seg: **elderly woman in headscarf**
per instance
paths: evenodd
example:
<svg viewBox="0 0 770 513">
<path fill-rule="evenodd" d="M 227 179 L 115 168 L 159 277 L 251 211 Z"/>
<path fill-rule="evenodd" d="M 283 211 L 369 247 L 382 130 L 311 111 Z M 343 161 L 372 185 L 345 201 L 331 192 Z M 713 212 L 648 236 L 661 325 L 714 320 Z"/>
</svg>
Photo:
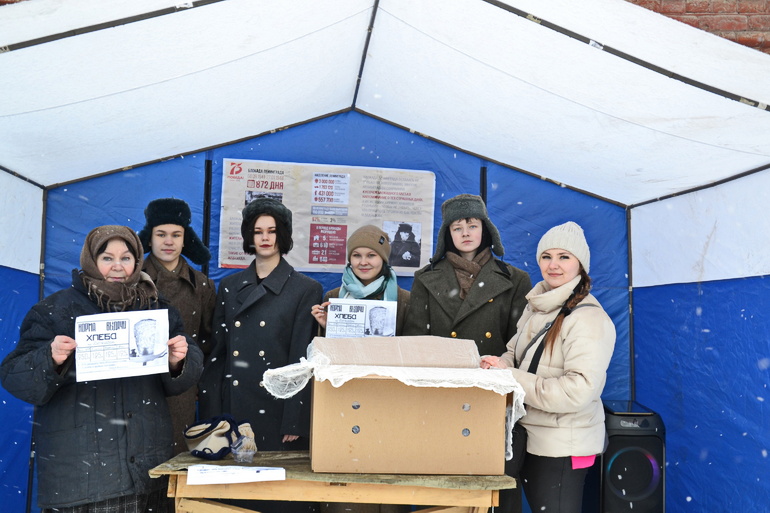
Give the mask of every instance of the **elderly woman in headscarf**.
<svg viewBox="0 0 770 513">
<path fill-rule="evenodd" d="M 18 398 L 35 406 L 34 434 L 38 477 L 38 503 L 42 510 L 72 513 L 95 510 L 121 512 L 166 512 L 164 481 L 149 478 L 148 471 L 172 456 L 172 428 L 166 397 L 181 393 L 196 384 L 202 372 L 203 353 L 184 333 L 178 312 L 161 299 L 151 279 L 141 271 L 144 251 L 137 235 L 129 227 L 112 225 L 95 228 L 87 235 L 80 257 L 81 270 L 73 270 L 71 287 L 55 293 L 35 305 L 26 316 L 21 326 L 19 344 L 2 362 L 0 373 L 3 387 Z M 167 345 L 168 371 L 156 374 L 81 382 L 77 382 L 75 327 L 77 317 L 102 313 L 168 309 L 169 328 Z"/>
</svg>

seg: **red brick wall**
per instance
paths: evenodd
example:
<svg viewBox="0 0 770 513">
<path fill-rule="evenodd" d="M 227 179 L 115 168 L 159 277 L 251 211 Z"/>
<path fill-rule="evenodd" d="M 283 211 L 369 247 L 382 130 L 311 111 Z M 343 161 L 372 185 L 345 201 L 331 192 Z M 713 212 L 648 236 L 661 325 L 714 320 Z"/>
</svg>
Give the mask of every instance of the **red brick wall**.
<svg viewBox="0 0 770 513">
<path fill-rule="evenodd" d="M 770 54 L 770 0 L 626 0 L 632 3 L 641 6 L 692 26 L 712 33 L 763 52 Z"/>
</svg>

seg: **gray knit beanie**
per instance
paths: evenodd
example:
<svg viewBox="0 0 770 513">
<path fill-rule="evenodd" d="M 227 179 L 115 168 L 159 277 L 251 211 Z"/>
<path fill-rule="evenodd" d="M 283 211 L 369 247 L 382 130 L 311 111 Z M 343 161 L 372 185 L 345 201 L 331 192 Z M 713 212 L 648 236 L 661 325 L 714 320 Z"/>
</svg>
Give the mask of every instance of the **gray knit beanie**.
<svg viewBox="0 0 770 513">
<path fill-rule="evenodd" d="M 578 224 L 570 221 L 552 228 L 545 233 L 538 243 L 536 258 L 538 262 L 543 252 L 550 249 L 562 249 L 570 252 L 578 259 L 587 273 L 590 272 L 590 251 L 582 229 Z"/>
<path fill-rule="evenodd" d="M 461 219 L 475 218 L 483 221 L 484 226 L 490 237 L 491 243 L 491 249 L 494 254 L 500 257 L 504 256 L 504 248 L 498 230 L 489 218 L 486 207 L 481 197 L 477 195 L 465 194 L 461 194 L 445 201 L 442 205 L 442 225 L 439 231 L 436 244 L 436 250 L 431 261 L 436 262 L 445 256 L 446 248 L 445 240 L 450 224 Z"/>
<path fill-rule="evenodd" d="M 388 264 L 389 256 L 391 248 L 388 235 L 379 228 L 373 225 L 366 225 L 359 228 L 350 235 L 347 242 L 347 260 L 350 261 L 350 257 L 353 250 L 360 247 L 365 247 L 374 250 L 383 260 L 385 264 Z"/>
</svg>

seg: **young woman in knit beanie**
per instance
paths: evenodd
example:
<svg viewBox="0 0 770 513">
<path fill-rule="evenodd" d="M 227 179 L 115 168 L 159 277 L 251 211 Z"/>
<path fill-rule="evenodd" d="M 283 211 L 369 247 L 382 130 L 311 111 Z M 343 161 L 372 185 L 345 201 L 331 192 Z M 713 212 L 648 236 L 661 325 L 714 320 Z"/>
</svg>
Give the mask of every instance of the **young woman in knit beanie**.
<svg viewBox="0 0 770 513">
<path fill-rule="evenodd" d="M 172 428 L 166 397 L 186 391 L 197 383 L 202 371 L 203 354 L 192 340 L 184 335 L 182 322 L 176 310 L 160 297 L 153 282 L 141 270 L 144 250 L 135 232 L 128 227 L 111 225 L 97 227 L 87 235 L 80 257 L 80 270 L 73 270 L 71 287 L 54 293 L 34 306 L 22 322 L 18 346 L 1 362 L 0 377 L 4 388 L 20 399 L 35 405 L 34 433 L 38 479 L 38 503 L 44 512 L 54 511 L 67 513 L 85 511 L 136 512 L 165 512 L 167 501 L 164 480 L 150 479 L 147 471 L 172 457 Z M 169 309 L 168 360 L 170 372 L 157 374 L 83 382 L 77 382 L 75 356 L 75 320 L 79 316 L 103 313 L 157 309 Z"/>
<path fill-rule="evenodd" d="M 312 306 L 311 312 L 319 324 L 319 335 L 323 336 L 325 331 L 328 307 L 330 298 L 372 299 L 376 300 L 397 301 L 397 315 L 395 335 L 399 337 L 402 333 L 410 296 L 409 292 L 398 286 L 396 275 L 388 261 L 391 250 L 390 242 L 387 233 L 373 225 L 366 225 L 359 228 L 350 235 L 347 241 L 347 255 L 348 263 L 343 272 L 341 286 L 326 293 L 323 303 Z"/>
<path fill-rule="evenodd" d="M 198 237 L 191 224 L 192 218 L 190 208 L 184 200 L 173 198 L 160 198 L 150 202 L 145 209 L 146 224 L 138 234 L 143 246 L 148 253 L 142 269 L 152 279 L 159 291 L 181 314 L 186 334 L 191 337 L 207 355 L 210 350 L 211 327 L 216 297 L 215 283 L 202 272 L 190 266 L 187 259 L 198 265 L 206 264 L 210 258 L 209 250 Z M 168 398 L 174 430 L 174 454 L 188 451 L 183 434 L 186 427 L 196 421 L 197 386 L 182 394 Z"/>
<path fill-rule="evenodd" d="M 387 233 L 373 225 L 366 225 L 359 228 L 350 235 L 346 243 L 348 263 L 343 272 L 341 286 L 326 293 L 323 303 L 314 305 L 310 311 L 319 324 L 319 335 L 324 336 L 327 318 L 327 308 L 330 303 L 330 298 L 346 298 L 397 301 L 397 314 L 395 336 L 401 336 L 406 312 L 409 302 L 410 293 L 398 286 L 396 274 L 388 263 L 391 247 Z M 406 513 L 411 510 L 411 506 L 399 505 L 375 504 L 321 503 L 321 513 L 343 513 L 353 511 L 360 513 Z"/>
<path fill-rule="evenodd" d="M 230 275 L 220 281 L 213 323 L 213 344 L 199 388 L 199 417 L 205 419 L 228 413 L 239 422 L 249 422 L 254 432 L 258 451 L 284 451 L 305 450 L 309 448 L 310 416 L 310 387 L 287 399 L 275 399 L 261 383 L 266 370 L 299 362 L 307 353 L 307 348 L 317 331 L 317 323 L 308 313 L 313 305 L 321 301 L 323 289 L 320 283 L 296 271 L 283 257 L 293 248 L 291 210 L 273 198 L 256 198 L 242 210 L 241 232 L 244 252 L 256 256 L 248 268 Z M 244 501 L 227 501 L 238 506 L 256 509 L 265 513 L 299 511 L 307 513 L 318 509 L 318 505 L 304 502 Z"/>
<path fill-rule="evenodd" d="M 615 342 L 615 327 L 595 297 L 590 294 L 590 252 L 582 228 L 572 221 L 552 228 L 540 239 L 536 254 L 543 279 L 527 295 L 527 307 L 519 322 L 518 332 L 507 345 L 507 349 L 502 356 L 487 356 L 482 359 L 481 367 L 509 369 L 525 391 L 524 401 L 527 413 L 518 423 L 526 429 L 526 449 L 520 474 L 525 495 L 532 510 L 562 513 L 579 513 L 582 509 L 583 486 L 588 469 L 605 447 L 604 413 L 601 397 Z"/>
</svg>

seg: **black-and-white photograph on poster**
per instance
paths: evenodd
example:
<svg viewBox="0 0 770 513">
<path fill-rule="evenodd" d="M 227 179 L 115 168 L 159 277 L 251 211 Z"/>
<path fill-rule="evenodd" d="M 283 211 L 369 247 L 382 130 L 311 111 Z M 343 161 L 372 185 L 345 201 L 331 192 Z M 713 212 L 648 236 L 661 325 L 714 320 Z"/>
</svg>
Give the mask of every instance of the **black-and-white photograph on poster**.
<svg viewBox="0 0 770 513">
<path fill-rule="evenodd" d="M 389 259 L 390 265 L 394 267 L 410 267 L 417 268 L 421 267 L 421 239 L 419 235 L 421 232 L 421 226 L 419 222 L 401 222 L 387 221 L 383 223 L 383 230 L 389 235 L 391 242 L 391 249 Z"/>
</svg>

